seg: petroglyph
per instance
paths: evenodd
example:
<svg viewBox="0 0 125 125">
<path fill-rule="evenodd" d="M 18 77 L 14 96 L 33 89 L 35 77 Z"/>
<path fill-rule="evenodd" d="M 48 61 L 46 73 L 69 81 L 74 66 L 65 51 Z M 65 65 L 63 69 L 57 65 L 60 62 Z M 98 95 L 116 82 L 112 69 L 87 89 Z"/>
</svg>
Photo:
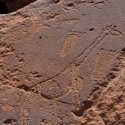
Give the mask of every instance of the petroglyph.
<svg viewBox="0 0 125 125">
<path fill-rule="evenodd" d="M 117 55 L 117 53 L 112 51 L 108 51 L 110 52 L 104 50 L 100 50 L 99 54 L 97 55 L 94 68 L 91 75 L 94 80 L 100 80 L 105 76 L 106 72 L 110 67 L 113 62 L 113 61 Z"/>
<path fill-rule="evenodd" d="M 105 37 L 109 35 L 114 36 L 114 35 L 117 36 L 121 36 L 122 34 L 121 32 L 114 29 L 114 28 L 110 26 L 108 27 L 107 27 L 103 30 L 102 31 L 101 35 L 100 35 L 96 38 L 97 39 L 93 41 L 89 46 L 90 47 L 85 48 L 87 49 L 85 50 L 76 57 L 66 68 L 56 75 L 51 78 L 49 78 L 42 82 L 36 83 L 35 85 L 28 87 L 31 89 L 35 87 L 36 85 L 41 84 L 50 80 L 52 80 L 56 77 L 59 76 L 64 73 L 67 69 L 71 69 L 72 65 L 74 65 L 78 68 L 81 64 L 82 65 L 85 60 L 86 58 L 87 60 L 88 55 L 90 55 L 93 50 L 94 52 L 94 48 L 95 50 L 101 42 L 102 42 Z M 67 41 L 70 43 L 68 44 L 70 48 L 71 46 L 72 48 L 71 44 L 72 46 L 72 42 L 71 41 Z M 78 35 L 74 34 L 76 35 L 73 35 L 73 39 L 75 37 L 76 39 Z M 67 49 L 67 44 L 64 43 L 64 44 Z M 74 39 L 73 42 L 73 43 L 75 43 Z M 71 38 L 72 34 L 71 36 L 68 38 Z M 70 50 L 69 48 L 68 51 Z M 40 80 L 40 77 L 39 78 Z"/>
<path fill-rule="evenodd" d="M 84 83 L 83 79 L 78 76 L 77 71 L 78 70 L 76 66 L 74 65 L 72 65 L 71 68 L 71 84 L 72 98 L 74 106 L 74 109 L 77 110 L 79 109 L 81 104 L 80 99 L 79 91 L 81 90 L 83 85 L 84 85 Z"/>
<path fill-rule="evenodd" d="M 70 35 L 66 38 L 62 48 L 60 51 L 59 55 L 62 57 L 64 57 L 68 55 L 73 48 L 78 38 L 78 35 L 71 35 L 73 34 Z"/>
</svg>

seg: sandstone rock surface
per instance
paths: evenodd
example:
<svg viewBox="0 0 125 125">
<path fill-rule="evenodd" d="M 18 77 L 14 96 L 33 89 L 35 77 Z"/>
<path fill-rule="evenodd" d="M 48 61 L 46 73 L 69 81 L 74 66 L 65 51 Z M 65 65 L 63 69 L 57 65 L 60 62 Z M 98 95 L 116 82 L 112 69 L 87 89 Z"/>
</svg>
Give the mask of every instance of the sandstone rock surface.
<svg viewBox="0 0 125 125">
<path fill-rule="evenodd" d="M 0 125 L 125 125 L 125 60 L 125 0 L 37 0 L 37 1 L 15 12 L 4 15 L 0 14 Z"/>
</svg>

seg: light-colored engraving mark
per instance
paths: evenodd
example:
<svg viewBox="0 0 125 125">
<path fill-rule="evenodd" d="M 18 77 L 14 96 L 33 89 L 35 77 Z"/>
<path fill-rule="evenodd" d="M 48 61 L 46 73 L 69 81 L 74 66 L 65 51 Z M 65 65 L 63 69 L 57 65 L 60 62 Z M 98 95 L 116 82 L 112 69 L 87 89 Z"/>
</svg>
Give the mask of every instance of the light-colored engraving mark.
<svg viewBox="0 0 125 125">
<path fill-rule="evenodd" d="M 108 69 L 108 67 L 109 69 L 111 65 L 116 55 L 117 55 L 116 52 L 110 51 L 111 52 L 106 51 L 106 52 L 103 50 L 101 50 L 97 56 L 94 69 L 93 70 L 91 76 L 94 80 L 98 80 L 102 79 L 105 75 L 105 74 Z"/>
<path fill-rule="evenodd" d="M 70 24 L 74 23 L 78 23 L 78 20 L 80 19 L 73 19 L 71 20 L 66 20 L 61 22 L 63 23 Z"/>
<path fill-rule="evenodd" d="M 79 109 L 81 104 L 80 99 L 79 91 L 81 90 L 84 83 L 83 79 L 78 76 L 77 71 L 78 70 L 75 65 L 72 65 L 71 70 L 71 78 L 72 86 L 71 84 L 72 98 L 74 106 L 74 107 L 77 111 Z"/>
<path fill-rule="evenodd" d="M 57 24 L 60 23 L 71 24 L 75 23 L 76 24 L 77 23 L 78 24 L 79 19 L 68 19 L 70 20 L 64 19 L 66 20 L 59 20 L 56 22 Z"/>
<path fill-rule="evenodd" d="M 66 38 L 62 48 L 60 51 L 59 55 L 62 57 L 64 57 L 68 55 L 73 48 L 78 38 L 78 35 L 72 34 L 70 35 Z"/>
</svg>

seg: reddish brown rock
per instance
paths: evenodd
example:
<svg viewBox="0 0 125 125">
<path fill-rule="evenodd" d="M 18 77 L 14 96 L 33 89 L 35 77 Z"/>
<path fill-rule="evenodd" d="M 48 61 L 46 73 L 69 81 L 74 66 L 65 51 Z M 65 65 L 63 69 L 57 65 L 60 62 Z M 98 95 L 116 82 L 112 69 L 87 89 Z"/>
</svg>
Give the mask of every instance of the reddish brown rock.
<svg viewBox="0 0 125 125">
<path fill-rule="evenodd" d="M 0 94 L 0 125 L 77 125 L 125 125 L 125 81 L 124 77 L 125 73 L 125 26 L 125 1 L 117 0 L 62 0 L 58 1 L 50 0 L 39 0 L 30 5 L 15 12 L 5 15 L 0 15 Z"/>
</svg>

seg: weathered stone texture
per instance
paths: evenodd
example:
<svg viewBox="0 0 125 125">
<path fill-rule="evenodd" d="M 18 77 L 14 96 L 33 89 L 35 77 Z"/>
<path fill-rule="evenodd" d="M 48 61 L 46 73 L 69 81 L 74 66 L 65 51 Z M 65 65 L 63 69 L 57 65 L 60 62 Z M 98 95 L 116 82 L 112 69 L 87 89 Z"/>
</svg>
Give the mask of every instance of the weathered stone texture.
<svg viewBox="0 0 125 125">
<path fill-rule="evenodd" d="M 124 79 L 125 71 L 125 0 L 62 0 L 58 1 L 50 0 L 39 0 L 22 9 L 7 15 L 0 15 L 0 125 L 125 125 L 125 77 Z"/>
</svg>

